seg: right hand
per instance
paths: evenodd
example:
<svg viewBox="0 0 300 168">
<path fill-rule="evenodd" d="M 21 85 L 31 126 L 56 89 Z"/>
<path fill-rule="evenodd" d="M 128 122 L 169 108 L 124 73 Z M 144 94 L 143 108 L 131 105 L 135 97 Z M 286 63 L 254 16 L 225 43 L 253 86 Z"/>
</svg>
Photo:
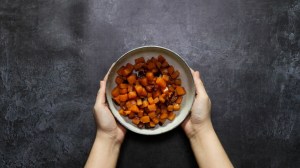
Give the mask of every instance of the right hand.
<svg viewBox="0 0 300 168">
<path fill-rule="evenodd" d="M 205 89 L 203 83 L 200 78 L 200 73 L 191 69 L 191 70 L 194 80 L 196 91 L 196 97 L 194 101 L 193 105 L 191 109 L 191 115 L 187 117 L 183 123 L 181 125 L 185 132 L 188 137 L 191 138 L 195 136 L 199 131 L 212 127 L 211 120 L 211 103 L 210 99 L 207 94 Z"/>
</svg>

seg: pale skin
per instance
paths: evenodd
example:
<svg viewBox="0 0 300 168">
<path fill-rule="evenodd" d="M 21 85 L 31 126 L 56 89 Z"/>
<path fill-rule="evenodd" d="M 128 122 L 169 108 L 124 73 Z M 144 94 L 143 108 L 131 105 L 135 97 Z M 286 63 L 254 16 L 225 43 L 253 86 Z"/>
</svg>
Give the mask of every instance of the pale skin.
<svg viewBox="0 0 300 168">
<path fill-rule="evenodd" d="M 207 94 L 202 81 L 201 81 L 199 72 L 191 70 L 193 76 L 196 89 L 196 98 L 191 109 L 191 114 L 181 125 L 189 140 L 197 162 L 200 168 L 232 168 L 233 166 L 230 161 L 215 132 L 211 120 L 211 102 Z M 107 76 L 100 83 L 100 88 L 98 92 L 94 109 L 94 116 L 96 121 L 97 129 L 96 137 L 88 159 L 84 168 L 96 168 L 101 167 L 112 168 L 116 167 L 118 157 L 121 145 L 124 139 L 126 133 L 126 129 L 116 122 L 105 101 L 105 89 Z"/>
</svg>

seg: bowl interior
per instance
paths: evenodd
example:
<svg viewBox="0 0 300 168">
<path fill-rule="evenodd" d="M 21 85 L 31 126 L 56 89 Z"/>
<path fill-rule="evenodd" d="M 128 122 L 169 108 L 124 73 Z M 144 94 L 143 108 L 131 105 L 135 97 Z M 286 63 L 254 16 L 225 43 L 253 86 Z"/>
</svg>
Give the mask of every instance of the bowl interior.
<svg viewBox="0 0 300 168">
<path fill-rule="evenodd" d="M 132 131 L 140 134 L 149 135 L 154 135 L 163 133 L 169 131 L 173 129 L 177 126 L 185 119 L 189 112 L 194 100 L 195 96 L 195 89 L 192 75 L 190 70 L 188 66 L 182 58 L 172 51 L 168 49 L 160 47 L 154 46 L 149 46 L 145 47 L 142 47 L 134 49 L 126 53 L 116 61 L 115 65 L 112 67 L 108 76 L 106 87 L 106 95 L 108 104 L 113 114 L 118 121 L 124 126 L 128 129 Z M 156 57 L 159 55 L 163 55 L 170 65 L 174 66 L 174 68 L 180 72 L 180 77 L 182 81 L 182 85 L 185 89 L 186 93 L 181 104 L 181 110 L 176 112 L 176 118 L 172 121 L 167 120 L 162 126 L 157 125 L 156 127 L 148 129 L 141 129 L 134 125 L 129 118 L 121 116 L 117 110 L 121 108 L 115 104 L 112 100 L 111 91 L 117 85 L 114 81 L 117 76 L 117 71 L 120 67 L 129 63 L 134 64 L 134 60 L 139 57 L 144 57 L 146 61 L 152 57 Z"/>
</svg>

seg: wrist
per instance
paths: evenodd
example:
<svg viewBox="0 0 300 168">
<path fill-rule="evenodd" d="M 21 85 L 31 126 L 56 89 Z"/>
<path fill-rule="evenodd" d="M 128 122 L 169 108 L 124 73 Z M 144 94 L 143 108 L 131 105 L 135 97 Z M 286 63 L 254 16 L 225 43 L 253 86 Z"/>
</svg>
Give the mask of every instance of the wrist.
<svg viewBox="0 0 300 168">
<path fill-rule="evenodd" d="M 191 141 L 199 137 L 203 137 L 207 134 L 208 134 L 213 131 L 214 131 L 214 129 L 212 123 L 210 119 L 207 120 L 203 122 L 200 123 L 202 124 L 194 124 L 192 127 L 192 131 L 187 135 L 190 141 Z"/>
<path fill-rule="evenodd" d="M 122 143 L 123 142 L 118 141 L 117 138 L 118 137 L 115 137 L 105 132 L 101 131 L 97 131 L 95 139 L 95 142 L 100 142 L 105 144 L 113 148 L 118 149 L 119 149 Z"/>
</svg>

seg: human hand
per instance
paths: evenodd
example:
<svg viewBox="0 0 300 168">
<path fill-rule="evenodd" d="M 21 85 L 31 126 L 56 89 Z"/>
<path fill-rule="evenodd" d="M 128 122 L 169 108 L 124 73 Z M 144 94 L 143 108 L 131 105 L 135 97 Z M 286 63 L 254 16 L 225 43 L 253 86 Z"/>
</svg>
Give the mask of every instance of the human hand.
<svg viewBox="0 0 300 168">
<path fill-rule="evenodd" d="M 96 138 L 99 137 L 103 138 L 103 137 L 116 141 L 116 143 L 120 144 L 122 143 L 125 136 L 126 130 L 125 128 L 118 123 L 117 123 L 108 106 L 106 103 L 105 93 L 107 76 L 108 76 L 108 72 L 104 79 L 105 80 L 100 81 L 100 88 L 97 94 L 96 102 L 94 106 L 94 116 L 96 121 L 97 129 L 97 134 Z"/>
<path fill-rule="evenodd" d="M 194 101 L 193 105 L 191 109 L 191 114 L 185 120 L 181 125 L 185 132 L 188 137 L 190 138 L 197 134 L 198 132 L 202 130 L 206 130 L 208 128 L 212 127 L 211 120 L 211 102 L 208 96 L 204 87 L 203 83 L 200 78 L 200 73 L 191 69 L 192 74 L 193 76 L 196 89 L 196 97 Z"/>
</svg>

